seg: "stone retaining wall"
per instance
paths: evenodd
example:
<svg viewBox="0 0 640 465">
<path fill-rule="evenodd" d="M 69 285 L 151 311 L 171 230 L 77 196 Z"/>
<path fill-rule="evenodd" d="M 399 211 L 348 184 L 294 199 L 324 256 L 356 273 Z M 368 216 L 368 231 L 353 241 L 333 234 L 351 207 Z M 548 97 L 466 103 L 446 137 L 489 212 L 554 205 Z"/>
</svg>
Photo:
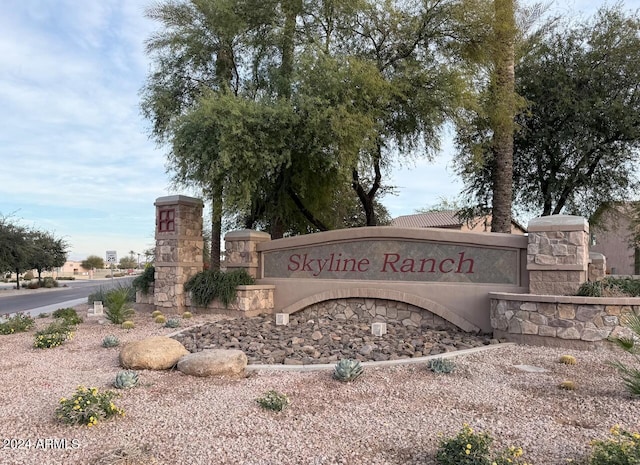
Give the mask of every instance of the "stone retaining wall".
<svg viewBox="0 0 640 465">
<path fill-rule="evenodd" d="M 255 316 L 261 314 L 269 314 L 274 313 L 274 292 L 275 286 L 271 285 L 245 285 L 237 287 L 237 298 L 235 302 L 230 303 L 226 308 L 223 303 L 216 299 L 205 308 L 196 306 L 192 304 L 190 295 L 186 294 L 186 305 L 192 313 L 211 313 L 229 315 L 229 316 L 246 317 Z"/>
<path fill-rule="evenodd" d="M 304 312 L 315 312 L 319 315 L 325 315 L 339 321 L 362 322 L 369 324 L 375 322 L 384 322 L 390 324 L 399 324 L 427 329 L 445 330 L 450 329 L 458 329 L 455 325 L 429 311 L 406 303 L 383 299 L 363 298 L 350 298 L 346 299 L 336 299 L 320 302 L 305 308 Z"/>
<path fill-rule="evenodd" d="M 543 296 L 524 294 L 490 293 L 491 302 L 490 313 L 491 323 L 494 329 L 494 337 L 503 338 L 513 342 L 529 343 L 539 345 L 584 348 L 594 347 L 607 340 L 608 337 L 627 330 L 620 325 L 620 317 L 628 312 L 640 313 L 640 298 L 603 298 L 568 296 Z"/>
</svg>

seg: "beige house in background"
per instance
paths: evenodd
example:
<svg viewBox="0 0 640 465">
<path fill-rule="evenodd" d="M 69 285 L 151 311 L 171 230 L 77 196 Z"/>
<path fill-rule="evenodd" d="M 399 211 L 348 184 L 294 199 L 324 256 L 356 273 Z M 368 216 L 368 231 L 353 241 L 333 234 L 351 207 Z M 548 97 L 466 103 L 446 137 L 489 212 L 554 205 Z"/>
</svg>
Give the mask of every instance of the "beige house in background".
<svg viewBox="0 0 640 465">
<path fill-rule="evenodd" d="M 591 240 L 590 251 L 601 253 L 606 257 L 607 273 L 618 275 L 640 275 L 640 249 L 632 247 L 631 243 L 632 231 L 632 203 L 623 203 L 615 206 L 607 210 L 602 216 L 598 224 L 591 227 Z"/>
<path fill-rule="evenodd" d="M 468 221 L 459 219 L 455 210 L 446 210 L 400 216 L 392 220 L 391 226 L 395 227 L 410 228 L 436 228 L 449 229 L 467 232 L 491 232 L 491 216 L 477 217 Z M 526 229 L 515 221 L 512 220 L 511 233 L 522 235 L 526 233 Z"/>
</svg>

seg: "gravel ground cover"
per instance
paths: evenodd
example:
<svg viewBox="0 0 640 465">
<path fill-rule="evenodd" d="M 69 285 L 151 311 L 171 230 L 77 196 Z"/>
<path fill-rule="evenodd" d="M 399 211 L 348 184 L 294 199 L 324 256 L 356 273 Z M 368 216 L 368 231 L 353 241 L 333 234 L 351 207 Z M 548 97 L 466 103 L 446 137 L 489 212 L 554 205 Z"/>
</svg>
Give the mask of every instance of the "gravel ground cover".
<svg viewBox="0 0 640 465">
<path fill-rule="evenodd" d="M 635 432 L 640 429 L 640 400 L 629 398 L 615 370 L 605 363 L 615 357 L 630 363 L 628 355 L 614 350 L 580 351 L 525 346 L 505 345 L 455 358 L 456 370 L 448 375 L 431 373 L 424 364 L 365 369 L 364 376 L 347 385 L 332 379 L 330 371 L 293 372 L 257 371 L 239 380 L 188 377 L 177 371 L 140 371 L 140 385 L 133 389 L 121 391 L 115 402 L 127 415 L 102 422 L 93 427 L 61 425 L 53 415 L 60 398 L 71 396 L 78 385 L 109 390 L 118 371 L 118 348 L 103 348 L 100 343 L 105 335 L 114 334 L 124 343 L 176 331 L 154 323 L 149 315 L 138 313 L 134 330 L 86 322 L 79 326 L 74 339 L 54 349 L 34 349 L 33 332 L 47 325 L 52 319 L 36 319 L 37 327 L 27 333 L 0 336 L 1 436 L 0 464 L 256 464 L 268 465 L 389 464 L 433 464 L 440 436 L 453 437 L 465 423 L 496 438 L 496 446 L 522 446 L 529 463 L 544 465 L 579 463 L 589 453 L 589 441 L 608 437 L 609 429 L 616 424 Z M 272 388 L 289 396 L 292 405 L 281 414 L 264 410 L 255 401 Z M 575 356 L 576 365 L 564 365 L 557 361 L 563 353 Z M 577 388 L 572 391 L 558 388 L 563 380 L 573 380 Z M 219 318 L 196 316 L 190 324 L 209 323 Z M 544 373 L 523 371 L 517 365 L 529 365 L 545 369 Z"/>
</svg>

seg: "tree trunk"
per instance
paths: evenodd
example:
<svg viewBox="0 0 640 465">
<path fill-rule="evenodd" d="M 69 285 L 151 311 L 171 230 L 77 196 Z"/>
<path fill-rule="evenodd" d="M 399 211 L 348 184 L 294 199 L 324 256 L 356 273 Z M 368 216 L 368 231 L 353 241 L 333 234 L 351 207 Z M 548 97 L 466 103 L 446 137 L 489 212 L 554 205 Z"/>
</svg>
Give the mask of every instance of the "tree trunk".
<svg viewBox="0 0 640 465">
<path fill-rule="evenodd" d="M 216 271 L 220 270 L 221 237 L 222 227 L 222 202 L 223 192 L 221 183 L 218 183 L 213 186 L 214 191 L 211 197 L 212 208 L 211 219 L 211 246 L 210 269 Z"/>
<path fill-rule="evenodd" d="M 20 281 L 19 272 L 19 268 L 16 268 L 16 288 L 19 289 L 20 289 Z"/>
<path fill-rule="evenodd" d="M 492 232 L 511 233 L 511 215 L 513 191 L 513 142 L 515 107 L 514 43 L 516 30 L 513 0 L 494 0 L 495 15 L 494 30 L 495 49 L 494 53 L 493 100 L 491 112 L 491 118 L 493 133 L 493 144 L 494 166 L 492 179 L 493 183 Z"/>
<path fill-rule="evenodd" d="M 373 160 L 373 165 L 375 174 L 373 183 L 370 189 L 366 192 L 360 181 L 358 171 L 355 167 L 352 171 L 352 187 L 355 191 L 363 207 L 366 218 L 366 226 L 377 226 L 377 220 L 375 212 L 375 197 L 381 185 L 382 176 L 381 175 L 380 163 L 382 148 L 381 143 L 377 143 L 377 153 Z"/>
</svg>

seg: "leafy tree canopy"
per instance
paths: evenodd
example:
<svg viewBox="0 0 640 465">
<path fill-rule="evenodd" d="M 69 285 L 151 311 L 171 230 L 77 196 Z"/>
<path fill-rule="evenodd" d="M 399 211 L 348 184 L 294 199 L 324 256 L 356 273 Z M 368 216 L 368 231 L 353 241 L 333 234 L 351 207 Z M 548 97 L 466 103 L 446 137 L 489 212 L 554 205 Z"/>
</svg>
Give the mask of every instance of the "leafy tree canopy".
<svg viewBox="0 0 640 465">
<path fill-rule="evenodd" d="M 105 264 L 104 260 L 102 257 L 95 255 L 89 255 L 86 259 L 81 262 L 81 266 L 86 270 L 99 269 L 103 269 Z"/>
</svg>

